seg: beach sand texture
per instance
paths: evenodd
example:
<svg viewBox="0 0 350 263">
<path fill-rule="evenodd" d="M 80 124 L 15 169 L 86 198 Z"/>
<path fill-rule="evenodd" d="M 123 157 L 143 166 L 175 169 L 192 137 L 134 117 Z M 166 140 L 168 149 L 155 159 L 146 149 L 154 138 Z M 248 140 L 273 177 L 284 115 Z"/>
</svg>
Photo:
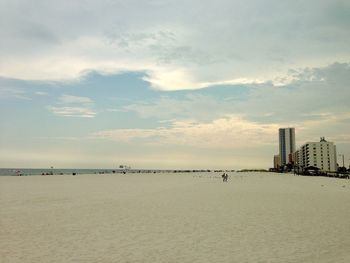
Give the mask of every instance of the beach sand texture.
<svg viewBox="0 0 350 263">
<path fill-rule="evenodd" d="M 222 183 L 219 173 L 187 174 L 120 174 L 55 176 L 0 177 L 0 244 L 1 262 L 141 262 L 325 262 L 350 262 L 350 180 L 345 180 L 320 177 L 302 177 L 284 174 L 262 173 L 230 173 L 229 183 Z"/>
</svg>

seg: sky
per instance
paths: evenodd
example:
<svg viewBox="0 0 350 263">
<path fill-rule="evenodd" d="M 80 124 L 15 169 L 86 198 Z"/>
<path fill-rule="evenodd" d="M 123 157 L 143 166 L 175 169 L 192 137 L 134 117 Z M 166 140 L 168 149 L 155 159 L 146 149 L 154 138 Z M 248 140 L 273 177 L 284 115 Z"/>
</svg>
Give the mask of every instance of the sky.
<svg viewBox="0 0 350 263">
<path fill-rule="evenodd" d="M 115 168 L 122 164 L 137 168 L 182 169 L 222 169 L 267 168 L 272 167 L 273 155 L 278 153 L 278 128 L 295 126 L 297 147 L 309 141 L 318 141 L 322 135 L 337 145 L 338 161 L 342 164 L 340 154 L 344 154 L 346 166 L 350 160 L 350 2 L 337 0 L 282 1 L 278 0 L 200 0 L 93 0 L 62 1 L 40 0 L 0 0 L 0 168 L 44 168 L 53 166 L 57 168 Z"/>
</svg>

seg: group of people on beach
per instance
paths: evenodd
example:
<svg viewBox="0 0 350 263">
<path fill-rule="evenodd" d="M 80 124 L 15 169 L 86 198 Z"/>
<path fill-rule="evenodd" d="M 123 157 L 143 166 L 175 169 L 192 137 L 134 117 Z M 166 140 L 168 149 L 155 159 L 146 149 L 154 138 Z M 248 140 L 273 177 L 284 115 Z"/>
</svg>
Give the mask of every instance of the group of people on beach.
<svg viewBox="0 0 350 263">
<path fill-rule="evenodd" d="M 222 176 L 223 182 L 227 182 L 228 180 L 228 174 L 227 173 L 223 173 Z"/>
</svg>

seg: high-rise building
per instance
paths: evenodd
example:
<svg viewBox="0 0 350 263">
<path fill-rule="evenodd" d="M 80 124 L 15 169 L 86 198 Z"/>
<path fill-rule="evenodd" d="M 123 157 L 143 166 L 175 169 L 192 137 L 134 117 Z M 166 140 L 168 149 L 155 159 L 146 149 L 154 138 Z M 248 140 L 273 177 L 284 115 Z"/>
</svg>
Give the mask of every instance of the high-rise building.
<svg viewBox="0 0 350 263">
<path fill-rule="evenodd" d="M 316 167 L 323 171 L 337 171 L 337 163 L 336 146 L 331 142 L 327 142 L 323 136 L 319 142 L 308 142 L 301 146 L 301 147 L 297 152 L 296 157 L 297 155 L 297 165 L 305 168 L 308 167 Z"/>
<path fill-rule="evenodd" d="M 283 166 L 289 163 L 291 163 L 291 157 L 293 153 L 294 153 L 296 149 L 295 138 L 295 128 L 280 128 L 279 131 L 279 147 L 280 165 Z"/>
</svg>

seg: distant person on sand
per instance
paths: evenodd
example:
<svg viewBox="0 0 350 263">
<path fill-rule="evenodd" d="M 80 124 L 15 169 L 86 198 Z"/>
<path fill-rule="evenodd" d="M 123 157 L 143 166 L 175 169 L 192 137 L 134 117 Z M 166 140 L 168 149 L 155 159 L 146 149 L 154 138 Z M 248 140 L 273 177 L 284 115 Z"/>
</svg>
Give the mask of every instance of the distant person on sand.
<svg viewBox="0 0 350 263">
<path fill-rule="evenodd" d="M 223 182 L 227 182 L 228 178 L 228 174 L 224 173 L 222 174 Z"/>
</svg>

